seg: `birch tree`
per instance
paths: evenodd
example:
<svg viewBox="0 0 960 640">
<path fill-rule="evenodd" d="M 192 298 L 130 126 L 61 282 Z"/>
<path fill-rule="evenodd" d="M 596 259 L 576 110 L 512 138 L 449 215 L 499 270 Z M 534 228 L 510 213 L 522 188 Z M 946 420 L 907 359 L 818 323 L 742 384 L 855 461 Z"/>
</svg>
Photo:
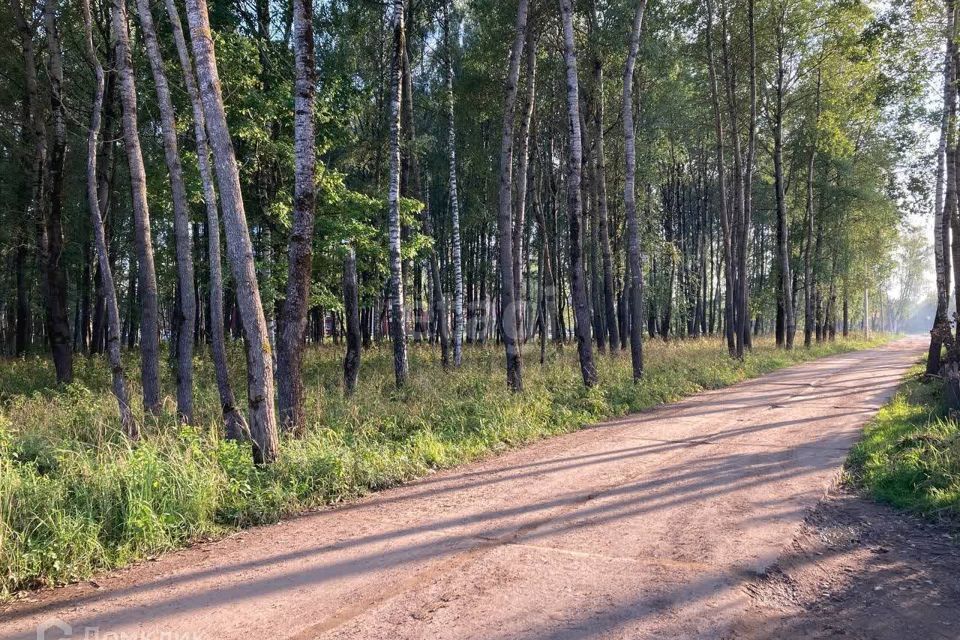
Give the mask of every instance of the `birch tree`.
<svg viewBox="0 0 960 640">
<path fill-rule="evenodd" d="M 227 249 L 237 294 L 237 304 L 242 320 L 247 352 L 247 381 L 249 424 L 255 461 L 260 464 L 273 462 L 276 458 L 278 443 L 274 403 L 274 382 L 269 335 L 261 301 L 252 245 L 246 219 L 235 153 L 228 128 L 207 9 L 206 0 L 186 0 L 188 22 L 209 142 L 214 160 L 222 207 Z"/>
<path fill-rule="evenodd" d="M 949 309 L 950 271 L 949 265 L 950 249 L 950 224 L 953 214 L 944 197 L 944 183 L 949 173 L 945 165 L 951 159 L 947 151 L 949 139 L 957 123 L 951 120 L 951 110 L 955 113 L 956 87 L 956 71 L 954 67 L 956 41 L 956 6 L 954 0 L 947 0 L 946 7 L 945 52 L 943 70 L 943 106 L 941 118 L 940 135 L 936 158 L 935 198 L 934 207 L 934 245 L 937 297 L 937 304 L 928 355 L 926 370 L 927 375 L 936 375 L 940 373 L 943 344 L 952 344 L 952 336 L 948 314 Z"/>
<path fill-rule="evenodd" d="M 638 0 L 630 37 L 628 54 L 623 75 L 622 117 L 624 129 L 625 168 L 624 199 L 627 222 L 627 241 L 629 276 L 630 332 L 631 358 L 634 382 L 639 382 L 643 374 L 643 259 L 641 248 L 635 189 L 636 175 L 636 136 L 633 111 L 634 97 L 633 87 L 636 62 L 638 56 L 643 20 L 647 0 Z"/>
<path fill-rule="evenodd" d="M 501 137 L 498 223 L 501 325 L 502 338 L 506 354 L 507 385 L 515 392 L 522 391 L 522 361 L 518 331 L 514 281 L 513 220 L 512 215 L 514 135 L 515 113 L 520 63 L 526 36 L 529 0 L 519 0 L 514 39 L 510 52 L 506 82 L 502 133 Z"/>
<path fill-rule="evenodd" d="M 390 71 L 391 92 L 390 101 L 389 177 L 388 190 L 388 223 L 389 231 L 391 334 L 394 350 L 394 368 L 397 388 L 405 386 L 408 374 L 401 247 L 400 200 L 400 173 L 401 167 L 400 146 L 403 75 L 403 58 L 405 49 L 404 0 L 392 0 L 393 9 L 391 21 L 393 36 L 393 53 Z"/>
<path fill-rule="evenodd" d="M 160 50 L 149 0 L 137 0 L 139 20 L 154 82 L 160 114 L 164 153 L 171 189 L 174 224 L 177 275 L 176 302 L 174 306 L 173 331 L 176 342 L 176 358 L 177 412 L 180 421 L 189 424 L 193 422 L 193 352 L 196 311 L 196 301 L 194 282 L 193 252 L 187 196 L 177 139 L 176 121 L 173 102 Z"/>
<path fill-rule="evenodd" d="M 462 242 L 461 238 L 456 145 L 457 144 L 455 114 L 453 48 L 451 33 L 452 0 L 444 0 L 443 8 L 444 28 L 444 40 L 446 59 L 445 79 L 446 83 L 448 131 L 447 139 L 449 171 L 449 199 L 451 220 L 453 273 L 454 277 L 453 342 L 454 367 L 460 367 L 462 363 L 464 333 L 465 329 Z"/>
<path fill-rule="evenodd" d="M 293 20 L 295 69 L 294 124 L 294 150 L 295 160 L 293 222 L 288 247 L 288 275 L 286 295 L 283 307 L 278 359 L 278 402 L 281 425 L 286 429 L 295 433 L 301 433 L 306 427 L 305 398 L 302 369 L 303 351 L 312 274 L 316 168 L 314 109 L 316 79 L 313 22 L 313 0 L 293 0 Z"/>
<path fill-rule="evenodd" d="M 566 74 L 566 88 L 568 116 L 569 149 L 567 187 L 567 201 L 569 224 L 569 242 L 572 303 L 574 311 L 574 330 L 577 343 L 581 373 L 585 386 L 592 387 L 597 381 L 591 337 L 591 324 L 586 287 L 586 279 L 583 261 L 581 177 L 583 157 L 580 108 L 579 85 L 571 0 L 560 0 Z"/>
<path fill-rule="evenodd" d="M 150 215 L 148 206 L 146 176 L 138 131 L 137 98 L 128 30 L 126 0 L 112 0 L 111 16 L 122 113 L 123 140 L 129 170 L 133 213 L 135 246 L 138 265 L 138 293 L 140 297 L 140 332 L 141 378 L 145 411 L 154 414 L 160 413 L 159 349 L 159 305 L 152 239 Z"/>
<path fill-rule="evenodd" d="M 204 114 L 191 56 L 187 45 L 175 0 L 164 0 L 185 85 L 191 102 L 196 148 L 207 222 L 208 277 L 210 318 L 209 337 L 217 387 L 226 436 L 231 439 L 241 439 L 250 436 L 245 419 L 238 409 L 229 376 L 224 329 L 224 301 L 219 212 L 207 138 Z"/>
<path fill-rule="evenodd" d="M 112 377 L 112 390 L 117 401 L 122 429 L 132 441 L 139 438 L 139 428 L 132 415 L 124 371 L 122 366 L 120 336 L 120 319 L 115 282 L 113 276 L 103 219 L 104 211 L 99 195 L 98 167 L 99 141 L 105 91 L 105 75 L 94 44 L 91 12 L 89 0 L 82 0 L 81 6 L 83 15 L 87 59 L 94 72 L 94 93 L 87 142 L 87 191 L 90 219 L 94 237 L 107 318 L 106 335 L 106 349 Z"/>
</svg>

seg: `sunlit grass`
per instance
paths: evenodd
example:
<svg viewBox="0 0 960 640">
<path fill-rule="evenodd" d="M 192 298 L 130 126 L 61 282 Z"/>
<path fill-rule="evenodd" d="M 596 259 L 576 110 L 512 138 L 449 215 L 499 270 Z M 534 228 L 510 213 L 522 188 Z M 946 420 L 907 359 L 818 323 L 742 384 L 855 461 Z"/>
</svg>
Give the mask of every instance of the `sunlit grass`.
<svg viewBox="0 0 960 640">
<path fill-rule="evenodd" d="M 119 430 L 116 405 L 109 391 L 109 374 L 103 359 L 77 359 L 76 382 L 66 388 L 55 388 L 52 367 L 42 358 L 0 362 L 0 596 L 22 589 L 66 582 L 239 527 L 271 522 L 288 514 L 349 499 L 534 440 L 574 430 L 591 423 L 669 402 L 702 390 L 723 387 L 797 362 L 880 344 L 883 336 L 870 341 L 839 341 L 786 353 L 763 339 L 743 363 L 731 360 L 719 339 L 648 343 L 645 381 L 633 385 L 629 354 L 598 355 L 600 383 L 590 391 L 582 388 L 573 346 L 550 352 L 546 366 L 538 365 L 531 346 L 524 369 L 525 392 L 517 396 L 506 389 L 500 347 L 468 347 L 463 369 L 443 372 L 436 347 L 411 346 L 409 386 L 399 392 L 393 387 L 392 352 L 386 345 L 366 352 L 357 391 L 350 399 L 342 394 L 341 349 L 331 346 L 309 350 L 305 364 L 309 429 L 301 440 L 282 439 L 278 463 L 264 470 L 253 466 L 249 448 L 220 438 L 219 403 L 208 356 L 196 360 L 196 424 L 188 428 L 176 425 L 170 375 L 165 378 L 165 415 L 144 421 L 144 438 L 137 447 L 130 446 Z M 242 396 L 243 354 L 237 344 L 231 346 L 235 391 Z M 129 355 L 126 369 L 131 375 L 137 371 L 135 356 Z"/>
<path fill-rule="evenodd" d="M 922 365 L 914 368 L 892 401 L 883 407 L 865 431 L 863 439 L 852 453 L 848 465 L 853 481 L 877 499 L 924 515 L 956 518 L 960 513 L 960 425 L 955 419 L 949 419 L 942 401 L 943 383 L 939 380 L 924 381 Z"/>
</svg>

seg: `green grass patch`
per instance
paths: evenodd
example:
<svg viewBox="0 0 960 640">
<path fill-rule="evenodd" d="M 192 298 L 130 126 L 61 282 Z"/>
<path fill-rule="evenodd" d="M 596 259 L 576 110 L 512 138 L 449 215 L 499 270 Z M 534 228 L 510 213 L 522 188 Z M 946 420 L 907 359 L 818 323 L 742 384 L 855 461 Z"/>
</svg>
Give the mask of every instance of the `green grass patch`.
<svg viewBox="0 0 960 640">
<path fill-rule="evenodd" d="M 648 344 L 646 377 L 640 385 L 632 384 L 629 354 L 597 355 L 601 382 L 592 390 L 582 388 L 573 347 L 552 353 L 543 367 L 529 356 L 525 368 L 525 391 L 517 396 L 507 391 L 500 347 L 468 347 L 463 369 L 443 373 L 436 349 L 414 345 L 410 351 L 410 384 L 400 392 L 393 388 L 392 351 L 386 346 L 366 351 L 357 393 L 348 399 L 342 393 L 340 348 L 331 346 L 309 350 L 304 366 L 309 427 L 303 439 L 282 439 L 278 463 L 266 468 L 255 467 L 248 448 L 220 438 L 219 404 L 208 356 L 196 359 L 196 425 L 181 427 L 175 422 L 172 376 L 166 371 L 164 416 L 145 419 L 139 407 L 134 408 L 144 426 L 144 439 L 134 448 L 120 434 L 116 406 L 109 390 L 109 373 L 103 359 L 78 359 L 74 384 L 57 388 L 49 362 L 42 358 L 0 362 L 0 597 L 25 589 L 64 583 L 238 528 L 276 521 L 285 515 L 346 500 L 490 454 L 602 420 L 645 409 L 708 389 L 723 387 L 798 362 L 881 344 L 885 338 L 839 341 L 786 353 L 763 339 L 742 363 L 729 358 L 720 340 Z M 233 344 L 230 353 L 236 393 L 243 392 L 243 353 Z M 134 355 L 125 364 L 129 374 L 138 370 Z"/>
<path fill-rule="evenodd" d="M 960 515 L 960 423 L 949 418 L 943 402 L 943 382 L 937 379 L 925 380 L 923 364 L 912 369 L 893 400 L 884 407 L 866 429 L 861 441 L 851 454 L 847 464 L 852 483 L 878 500 L 924 515 L 954 519 Z"/>
</svg>

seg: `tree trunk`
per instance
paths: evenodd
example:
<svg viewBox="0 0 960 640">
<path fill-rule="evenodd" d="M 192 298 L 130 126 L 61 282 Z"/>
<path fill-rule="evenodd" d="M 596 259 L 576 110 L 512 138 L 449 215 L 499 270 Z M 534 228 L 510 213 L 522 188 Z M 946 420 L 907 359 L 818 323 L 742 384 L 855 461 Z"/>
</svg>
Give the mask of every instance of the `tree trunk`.
<svg viewBox="0 0 960 640">
<path fill-rule="evenodd" d="M 741 229 L 741 242 L 742 250 L 740 255 L 741 293 L 741 316 L 743 320 L 743 344 L 745 349 L 752 350 L 752 334 L 749 320 L 750 314 L 750 279 L 748 265 L 750 250 L 749 235 L 752 224 L 754 167 L 755 163 L 757 131 L 757 49 L 755 27 L 755 0 L 748 0 L 749 66 L 749 111 L 747 151 L 743 169 L 743 203 Z"/>
<path fill-rule="evenodd" d="M 404 0 L 392 0 L 393 12 L 391 23 L 393 32 L 393 57 L 391 71 L 390 140 L 390 170 L 388 196 L 388 209 L 389 244 L 391 279 L 391 333 L 394 349 L 394 364 L 396 384 L 399 389 L 405 385 L 408 376 L 402 264 L 401 257 L 401 228 L 399 211 L 401 167 L 400 148 L 402 93 L 402 69 L 405 47 Z"/>
<path fill-rule="evenodd" d="M 55 3 L 51 0 L 44 2 L 44 17 L 48 54 L 48 79 L 50 87 L 51 113 L 53 127 L 46 167 L 47 174 L 42 242 L 47 295 L 47 331 L 58 382 L 69 383 L 73 378 L 73 359 L 68 307 L 68 286 L 66 274 L 62 217 L 63 201 L 64 165 L 66 146 L 66 120 L 62 94 L 63 64 L 58 28 L 55 15 Z"/>
<path fill-rule="evenodd" d="M 796 327 L 792 291 L 791 254 L 790 248 L 788 215 L 786 202 L 785 183 L 783 164 L 783 123 L 785 78 L 786 72 L 784 61 L 784 44 L 778 40 L 777 51 L 778 66 L 777 71 L 776 98 L 774 130 L 774 164 L 777 216 L 778 264 L 779 270 L 778 305 L 783 315 L 783 327 L 786 350 L 793 350 Z M 778 38 L 782 40 L 782 21 L 779 27 Z"/>
<path fill-rule="evenodd" d="M 306 324 L 312 277 L 316 166 L 314 110 L 316 80 L 313 23 L 313 0 L 293 0 L 294 47 L 296 74 L 294 91 L 295 95 L 294 146 L 295 160 L 293 220 L 288 249 L 288 276 L 285 302 L 283 306 L 277 365 L 278 408 L 281 427 L 298 435 L 306 429 L 305 400 L 302 366 Z"/>
<path fill-rule="evenodd" d="M 934 229 L 934 243 L 937 295 L 937 305 L 928 356 L 926 371 L 927 375 L 935 375 L 940 372 L 942 347 L 945 343 L 949 345 L 953 341 L 948 316 L 949 310 L 950 270 L 948 262 L 950 254 L 950 242 L 949 233 L 952 210 L 945 207 L 944 195 L 945 167 L 949 127 L 956 125 L 950 119 L 951 106 L 956 104 L 956 91 L 955 72 L 953 68 L 955 30 L 955 0 L 947 0 L 947 23 L 944 65 L 944 98 L 939 145 L 937 151 L 937 164 L 935 186 Z"/>
<path fill-rule="evenodd" d="M 507 74 L 500 156 L 498 227 L 499 254 L 498 267 L 500 275 L 499 292 L 501 333 L 506 355 L 506 372 L 508 386 L 515 392 L 522 391 L 522 361 L 516 311 L 512 207 L 514 135 L 515 112 L 520 62 L 526 38 L 528 11 L 528 0 L 519 0 L 514 40 L 511 48 Z"/>
<path fill-rule="evenodd" d="M 425 204 L 421 216 L 423 233 L 434 240 L 434 244 L 430 247 L 427 262 L 429 269 L 429 286 L 430 316 L 431 320 L 427 322 L 427 331 L 436 323 L 441 352 L 441 360 L 444 370 L 450 366 L 450 341 L 446 302 L 444 296 L 440 266 L 433 226 L 429 195 L 423 191 L 419 161 L 415 147 L 416 133 L 413 109 L 413 92 L 412 75 L 407 54 L 404 49 L 404 66 L 403 107 L 408 125 L 407 138 L 411 141 L 408 159 L 410 195 L 421 200 Z M 422 273 L 418 267 L 417 273 L 416 304 L 418 308 L 415 314 L 415 334 L 419 341 L 424 335 L 423 315 L 419 308 L 421 299 Z"/>
<path fill-rule="evenodd" d="M 356 268 L 356 256 L 353 247 L 348 246 L 345 250 L 343 277 L 344 311 L 346 323 L 346 339 L 347 347 L 344 362 L 344 382 L 345 392 L 349 395 L 353 393 L 358 379 L 361 356 L 361 337 L 359 311 L 359 291 Z"/>
<path fill-rule="evenodd" d="M 254 459 L 258 463 L 270 463 L 276 459 L 278 442 L 273 402 L 274 384 L 269 337 L 256 276 L 253 249 L 249 234 L 240 186 L 237 163 L 227 124 L 205 0 L 187 0 L 187 10 L 196 67 L 209 141 L 217 171 L 228 250 L 247 349 L 249 425 L 253 442 Z"/>
<path fill-rule="evenodd" d="M 521 292 L 523 276 L 522 266 L 524 262 L 524 233 L 526 226 L 526 216 L 530 159 L 530 145 L 533 129 L 533 121 L 536 102 L 537 41 L 533 28 L 528 27 L 526 37 L 526 78 L 525 97 L 519 138 L 521 142 L 518 164 L 515 190 L 517 203 L 512 232 L 513 252 L 514 299 L 516 311 L 516 329 L 520 340 L 525 342 L 525 305 L 521 303 Z"/>
<path fill-rule="evenodd" d="M 454 89 L 453 47 L 450 31 L 451 26 L 452 0 L 445 0 L 443 5 L 444 17 L 444 32 L 446 59 L 446 77 L 448 129 L 449 197 L 452 231 L 452 257 L 454 276 L 454 311 L 453 354 L 454 366 L 459 368 L 462 363 L 462 352 L 465 328 L 463 268 L 458 187 L 458 180 L 456 150 L 456 129 L 454 109 L 455 100 Z"/>
<path fill-rule="evenodd" d="M 173 0 L 165 0 L 167 10 L 185 83 L 191 102 L 199 169 L 207 219 L 206 229 L 208 254 L 209 285 L 209 337 L 225 432 L 227 439 L 239 440 L 249 438 L 249 429 L 243 416 L 238 409 L 230 381 L 226 354 L 225 335 L 223 277 L 220 250 L 220 224 L 205 124 L 205 118 L 191 58 L 182 27 L 178 10 Z"/>
<path fill-rule="evenodd" d="M 708 67 L 714 115 L 714 125 L 716 138 L 717 174 L 722 231 L 724 276 L 726 285 L 724 299 L 724 325 L 729 353 L 732 357 L 737 355 L 734 315 L 734 269 L 732 239 L 732 227 L 730 218 L 725 170 L 725 161 L 723 119 L 721 114 L 719 90 L 712 41 L 713 15 L 713 0 L 707 0 L 708 12 L 706 30 L 706 38 L 708 53 Z"/>
<path fill-rule="evenodd" d="M 817 143 L 818 139 L 817 130 L 819 123 L 820 103 L 821 74 L 818 70 L 816 98 L 816 114 L 813 125 L 813 135 L 807 167 L 807 203 L 805 226 L 805 243 L 806 249 L 804 257 L 804 345 L 807 349 L 812 346 L 813 335 L 816 324 L 814 302 L 815 285 L 812 258 L 813 253 L 815 209 L 814 204 L 814 174 L 817 151 Z"/>
<path fill-rule="evenodd" d="M 165 158 L 171 186 L 176 252 L 177 280 L 173 333 L 176 338 L 177 365 L 176 369 L 177 407 L 178 418 L 183 423 L 193 423 L 193 353 L 196 307 L 192 242 L 190 230 L 190 215 L 178 146 L 174 107 L 160 51 L 149 0 L 137 0 L 138 12 L 158 100 Z"/>
<path fill-rule="evenodd" d="M 605 150 L 603 72 L 603 60 L 598 48 L 594 53 L 592 63 L 594 100 L 593 125 L 595 142 L 594 173 L 598 227 L 599 248 L 602 268 L 602 300 L 606 332 L 608 334 L 610 353 L 614 355 L 620 347 L 621 336 L 619 330 L 616 305 L 616 292 L 614 284 L 613 261 L 610 237 Z M 596 22 L 596 1 L 591 7 L 591 25 Z"/>
<path fill-rule="evenodd" d="M 107 319 L 106 334 L 106 347 L 112 378 L 112 390 L 117 400 L 122 429 L 133 441 L 139 438 L 139 428 L 131 413 L 129 397 L 121 360 L 120 317 L 115 284 L 111 268 L 103 218 L 105 208 L 99 199 L 98 160 L 98 140 L 100 132 L 105 90 L 104 72 L 97 56 L 93 38 L 92 21 L 89 0 L 83 0 L 82 7 L 88 60 L 94 69 L 95 87 L 87 145 L 87 191 L 91 222 L 98 259 Z"/>
<path fill-rule="evenodd" d="M 16 289 L 16 323 L 14 353 L 18 358 L 24 356 L 29 345 L 30 331 L 29 327 L 30 321 L 30 307 L 28 295 L 28 286 L 26 280 L 26 257 L 27 251 L 24 243 L 21 239 L 15 251 Z"/>
<path fill-rule="evenodd" d="M 582 376 L 585 386 L 592 387 L 597 381 L 590 331 L 590 310 L 588 304 L 583 260 L 582 237 L 582 222 L 581 177 L 583 152 L 580 122 L 580 104 L 572 6 L 571 0 L 560 0 L 565 56 L 568 112 L 569 150 L 567 190 L 570 233 L 569 241 L 572 299 L 574 309 L 575 331 Z"/>
<path fill-rule="evenodd" d="M 638 54 L 646 0 L 638 0 L 631 33 L 627 60 L 623 76 L 622 118 L 624 123 L 625 169 L 624 198 L 627 222 L 629 289 L 631 358 L 634 382 L 639 382 L 643 374 L 643 259 L 641 247 L 635 190 L 636 174 L 636 138 L 633 111 L 634 92 L 633 83 L 636 61 Z"/>
<path fill-rule="evenodd" d="M 138 265 L 138 289 L 141 314 L 140 328 L 141 374 L 145 409 L 156 416 L 160 411 L 159 350 L 159 308 L 156 275 L 151 234 L 151 225 L 147 197 L 146 177 L 140 143 L 137 120 L 137 100 L 128 30 L 126 0 L 112 0 L 112 21 L 116 50 L 115 61 L 117 65 L 122 110 L 123 136 L 130 176 L 133 209 L 135 242 Z"/>
</svg>

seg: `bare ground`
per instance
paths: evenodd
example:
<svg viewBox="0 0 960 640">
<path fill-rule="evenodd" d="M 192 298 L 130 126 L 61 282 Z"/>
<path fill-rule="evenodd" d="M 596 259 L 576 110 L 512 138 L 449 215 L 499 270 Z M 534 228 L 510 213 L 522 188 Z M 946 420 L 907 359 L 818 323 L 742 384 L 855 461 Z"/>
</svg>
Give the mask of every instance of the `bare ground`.
<svg viewBox="0 0 960 640">
<path fill-rule="evenodd" d="M 518 450 L 340 507 L 242 533 L 87 582 L 30 596 L 0 611 L 0 638 L 35 638 L 37 626 L 55 618 L 73 627 L 73 637 L 152 638 L 539 638 L 960 638 L 960 558 L 950 532 L 838 491 L 827 494 L 862 426 L 894 391 L 903 373 L 922 354 L 922 342 L 908 339 L 880 349 L 821 360 Z M 46 638 L 64 637 L 54 629 Z"/>
<path fill-rule="evenodd" d="M 956 523 L 930 523 L 863 498 L 841 488 L 831 492 L 806 519 L 789 550 L 766 574 L 746 586 L 755 601 L 754 614 L 765 623 L 735 637 L 749 638 L 846 639 L 960 639 L 960 538 Z"/>
</svg>

